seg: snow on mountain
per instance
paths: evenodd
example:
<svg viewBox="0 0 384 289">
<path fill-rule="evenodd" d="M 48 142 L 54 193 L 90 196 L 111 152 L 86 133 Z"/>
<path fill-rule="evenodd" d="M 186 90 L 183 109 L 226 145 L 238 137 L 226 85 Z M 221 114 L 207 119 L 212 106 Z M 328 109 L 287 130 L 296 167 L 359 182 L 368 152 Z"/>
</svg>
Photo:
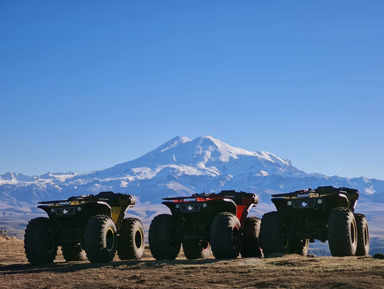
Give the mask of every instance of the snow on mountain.
<svg viewBox="0 0 384 289">
<path fill-rule="evenodd" d="M 285 160 L 271 153 L 262 151 L 254 152 L 232 146 L 210 136 L 204 136 L 192 140 L 186 137 L 176 137 L 137 159 L 119 164 L 107 169 L 79 175 L 72 173 L 48 173 L 44 175 L 31 177 L 11 172 L 0 176 L 0 202 L 16 204 L 18 201 L 33 202 L 55 198 L 61 198 L 77 195 L 95 193 L 105 190 L 111 190 L 124 193 L 135 194 L 140 201 L 156 203 L 160 202 L 162 197 L 174 195 L 187 195 L 197 192 L 217 192 L 224 189 L 235 189 L 258 193 L 262 201 L 268 202 L 272 192 L 287 192 L 303 188 L 327 185 L 353 187 L 359 189 L 363 197 L 367 200 L 384 201 L 384 181 L 364 178 L 357 178 L 349 179 L 336 176 L 330 177 L 318 174 L 308 174 L 294 167 L 289 160 Z"/>
<path fill-rule="evenodd" d="M 72 172 L 62 173 L 53 173 L 49 172 L 43 175 L 39 176 L 28 176 L 23 174 L 11 172 L 8 172 L 0 176 L 0 185 L 9 184 L 19 184 L 19 185 L 36 182 L 41 182 L 44 180 L 57 180 L 63 182 L 67 179 L 74 177 L 76 174 Z"/>
<path fill-rule="evenodd" d="M 169 169 L 179 175 L 183 174 L 192 176 L 199 175 L 219 176 L 223 174 L 232 175 L 236 175 L 251 172 L 264 175 L 269 174 L 280 174 L 299 175 L 304 173 L 293 167 L 289 161 L 283 160 L 272 154 L 267 152 L 252 152 L 242 149 L 233 147 L 221 141 L 210 136 L 206 136 L 191 140 L 185 137 L 178 137 L 173 139 L 154 150 L 135 160 L 120 164 L 108 169 L 77 176 L 77 179 L 84 179 L 116 177 L 134 177 L 150 179 L 165 169 Z"/>
<path fill-rule="evenodd" d="M 66 180 L 74 177 L 76 174 L 72 172 L 64 173 L 49 173 L 39 176 L 28 176 L 18 173 L 9 172 L 3 175 L 0 175 L 0 204 L 7 207 L 11 206 L 22 210 L 26 203 L 36 203 L 37 201 L 44 200 L 54 197 L 63 189 L 59 186 Z"/>
<path fill-rule="evenodd" d="M 9 172 L 2 175 L 0 175 L 0 184 L 13 183 L 13 184 L 19 182 L 32 182 L 36 180 L 38 178 L 34 176 L 32 177 L 23 174 L 17 173 Z"/>
</svg>

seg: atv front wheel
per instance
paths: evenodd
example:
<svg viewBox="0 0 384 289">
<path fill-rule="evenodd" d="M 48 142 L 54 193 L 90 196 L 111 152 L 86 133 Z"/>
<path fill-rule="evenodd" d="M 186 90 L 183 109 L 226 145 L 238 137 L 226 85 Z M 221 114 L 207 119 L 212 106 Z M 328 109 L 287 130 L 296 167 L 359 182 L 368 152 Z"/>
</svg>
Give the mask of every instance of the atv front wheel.
<svg viewBox="0 0 384 289">
<path fill-rule="evenodd" d="M 356 222 L 357 228 L 357 243 L 356 256 L 365 256 L 369 255 L 369 246 L 370 248 L 369 239 L 369 235 L 367 219 L 366 219 L 365 215 L 361 214 L 354 214 Z"/>
<path fill-rule="evenodd" d="M 165 259 L 174 260 L 178 256 L 180 249 L 181 245 L 181 241 L 178 233 L 176 223 L 174 217 L 171 215 L 166 214 L 162 214 L 155 217 L 152 221 L 149 230 L 149 244 L 150 250 L 153 256 L 156 260 L 160 260 Z"/>
<path fill-rule="evenodd" d="M 216 215 L 212 222 L 210 232 L 210 242 L 212 249 L 213 254 L 216 259 L 232 258 L 236 258 L 238 257 L 241 245 L 241 226 L 240 222 L 236 216 L 232 213 L 224 212 Z"/>
<path fill-rule="evenodd" d="M 350 209 L 346 208 L 334 208 L 330 213 L 328 219 L 328 240 L 329 246 L 332 256 L 351 256 L 355 255 L 357 246 L 357 228 L 356 221 L 354 215 Z"/>
<path fill-rule="evenodd" d="M 206 241 L 193 240 L 183 241 L 183 248 L 184 254 L 187 259 L 197 259 L 201 258 L 204 259 L 210 257 L 211 253 L 211 249 L 209 243 Z"/>
<path fill-rule="evenodd" d="M 53 222 L 48 218 L 41 217 L 30 220 L 26 228 L 25 233 L 24 243 L 25 253 L 28 260 L 33 265 L 53 263 L 57 253 L 57 240 Z"/>
<path fill-rule="evenodd" d="M 88 221 L 86 225 L 84 236 L 84 247 L 88 260 L 93 263 L 97 263 L 108 262 L 112 261 L 114 257 L 116 252 L 117 242 L 117 237 L 115 224 L 111 218 L 105 215 L 96 215 L 91 217 Z"/>
<path fill-rule="evenodd" d="M 75 244 L 71 243 L 69 244 L 63 244 L 62 247 L 62 253 L 64 258 L 67 262 L 72 261 L 83 261 L 87 259 L 86 256 L 86 255 L 80 244 Z"/>
<path fill-rule="evenodd" d="M 261 222 L 260 218 L 254 217 L 247 217 L 245 223 L 243 230 L 242 242 L 241 255 L 243 258 L 250 257 L 262 257 L 262 253 L 260 248 L 259 239 L 260 230 Z"/>
<path fill-rule="evenodd" d="M 117 248 L 118 255 L 121 260 L 132 259 L 140 259 L 144 252 L 144 229 L 142 224 L 140 220 L 136 218 L 127 218 L 123 220 L 119 233 L 118 244 L 118 250 Z"/>
</svg>

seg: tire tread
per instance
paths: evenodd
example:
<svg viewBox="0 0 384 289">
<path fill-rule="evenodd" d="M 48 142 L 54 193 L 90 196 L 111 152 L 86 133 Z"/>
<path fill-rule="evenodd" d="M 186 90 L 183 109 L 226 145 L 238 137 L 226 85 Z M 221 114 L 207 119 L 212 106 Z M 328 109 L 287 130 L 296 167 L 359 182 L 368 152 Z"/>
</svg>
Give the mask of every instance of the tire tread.
<svg viewBox="0 0 384 289">
<path fill-rule="evenodd" d="M 142 222 L 137 218 L 124 218 L 119 231 L 118 248 L 117 250 L 119 258 L 122 260 L 131 259 L 139 259 L 143 256 L 144 252 L 144 230 Z M 135 239 L 135 237 L 137 230 L 140 230 L 142 238 L 142 242 L 141 247 L 138 248 Z"/>
<path fill-rule="evenodd" d="M 87 223 L 84 234 L 84 247 L 88 260 L 93 263 L 101 263 L 108 262 L 112 261 L 115 255 L 116 251 L 117 236 L 116 235 L 116 229 L 115 225 L 113 221 L 109 216 L 105 215 L 95 215 L 90 218 Z M 114 248 L 110 251 L 107 250 L 104 243 L 104 229 L 108 226 L 114 230 L 115 238 Z"/>
<path fill-rule="evenodd" d="M 336 208 L 330 211 L 328 222 L 328 240 L 329 246 L 332 256 L 351 256 L 355 255 L 356 251 L 357 244 L 356 223 L 354 216 L 351 210 L 347 208 Z M 349 228 L 350 226 L 350 222 L 354 223 L 355 232 L 350 232 Z M 351 233 L 356 235 L 352 236 L 351 237 Z"/>
<path fill-rule="evenodd" d="M 215 216 L 212 222 L 210 232 L 210 241 L 213 254 L 216 259 L 232 258 L 236 258 L 238 257 L 241 245 L 241 227 L 240 222 L 237 217 L 233 214 L 228 212 L 223 212 L 225 213 L 220 213 Z M 234 247 L 233 238 L 233 227 L 237 227 L 239 231 L 238 240 Z"/>
</svg>

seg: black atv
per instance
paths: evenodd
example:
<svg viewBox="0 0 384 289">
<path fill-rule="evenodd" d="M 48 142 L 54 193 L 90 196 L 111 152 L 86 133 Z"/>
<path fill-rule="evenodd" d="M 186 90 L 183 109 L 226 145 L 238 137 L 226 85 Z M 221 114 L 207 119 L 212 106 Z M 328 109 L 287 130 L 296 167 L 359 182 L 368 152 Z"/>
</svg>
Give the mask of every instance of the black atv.
<svg viewBox="0 0 384 289">
<path fill-rule="evenodd" d="M 333 256 L 363 256 L 369 254 L 369 237 L 367 219 L 363 214 L 354 214 L 354 212 L 359 195 L 358 190 L 346 188 L 335 188 L 331 186 L 323 186 L 314 190 L 310 189 L 296 191 L 291 193 L 272 195 L 272 201 L 277 208 L 277 212 L 269 212 L 262 217 L 262 223 L 260 235 L 260 243 L 265 256 L 271 255 L 275 253 L 293 253 L 303 255 L 307 255 L 309 242 L 314 242 L 315 239 L 324 242 L 328 240 L 330 251 Z"/>
<path fill-rule="evenodd" d="M 136 218 L 124 218 L 125 210 L 135 205 L 135 197 L 131 195 L 109 192 L 102 192 L 96 195 L 90 195 L 71 197 L 65 200 L 39 202 L 38 208 L 42 209 L 48 214 L 49 218 L 39 217 L 31 220 L 28 224 L 25 231 L 24 247 L 28 261 L 32 264 L 43 264 L 52 263 L 56 257 L 58 246 L 61 246 L 63 255 L 66 261 L 81 261 L 87 258 L 91 262 L 109 262 L 114 258 L 116 251 L 121 259 L 140 259 L 144 251 L 144 232 L 142 223 Z"/>
<path fill-rule="evenodd" d="M 149 231 L 149 244 L 152 255 L 156 259 L 175 259 L 178 255 L 182 243 L 185 256 L 189 259 L 206 258 L 210 256 L 212 250 L 214 256 L 219 259 L 224 258 L 237 258 L 240 252 L 243 257 L 261 257 L 261 251 L 259 247 L 259 243 L 260 219 L 255 217 L 246 217 L 250 208 L 258 204 L 258 196 L 250 193 L 230 191 L 223 191 L 217 194 L 195 194 L 189 197 L 182 197 L 164 198 L 163 204 L 167 206 L 171 211 L 172 215 L 164 214 L 156 216 L 151 223 Z"/>
</svg>

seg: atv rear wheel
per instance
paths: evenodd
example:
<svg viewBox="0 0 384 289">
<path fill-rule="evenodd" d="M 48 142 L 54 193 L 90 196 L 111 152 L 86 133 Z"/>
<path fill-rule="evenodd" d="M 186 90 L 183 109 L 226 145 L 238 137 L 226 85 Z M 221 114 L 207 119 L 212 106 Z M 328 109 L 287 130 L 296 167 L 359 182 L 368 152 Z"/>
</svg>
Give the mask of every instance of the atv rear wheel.
<svg viewBox="0 0 384 289">
<path fill-rule="evenodd" d="M 216 259 L 231 258 L 236 258 L 239 254 L 240 249 L 241 245 L 241 226 L 240 222 L 236 216 L 232 213 L 224 212 L 216 215 L 212 222 L 210 232 L 210 241 L 212 249 L 213 254 Z"/>
<path fill-rule="evenodd" d="M 118 242 L 118 250 L 117 248 L 118 255 L 121 260 L 132 259 L 140 259 L 144 252 L 144 229 L 142 224 L 140 220 L 136 218 L 127 218 L 123 220 L 120 228 Z"/>
<path fill-rule="evenodd" d="M 175 219 L 172 215 L 162 214 L 155 217 L 152 221 L 149 230 L 149 244 L 150 250 L 153 256 L 156 260 L 160 260 L 165 259 L 174 260 L 178 255 L 180 250 L 181 244 L 180 238 L 176 224 Z"/>
<path fill-rule="evenodd" d="M 367 220 L 364 214 L 354 214 L 356 222 L 357 228 L 357 243 L 356 256 L 365 256 L 369 255 L 369 246 L 370 248 L 369 239 L 369 233 Z"/>
<path fill-rule="evenodd" d="M 354 215 L 350 209 L 346 208 L 334 208 L 330 213 L 328 219 L 328 240 L 329 246 L 332 256 L 351 256 L 355 255 L 357 246 L 357 228 L 356 221 Z"/>
<path fill-rule="evenodd" d="M 261 219 L 256 217 L 247 217 L 245 223 L 243 230 L 242 242 L 241 255 L 243 258 L 250 257 L 262 257 L 262 252 L 260 248 L 259 239 L 260 229 L 261 223 Z"/>
<path fill-rule="evenodd" d="M 116 252 L 117 242 L 117 237 L 115 224 L 111 218 L 105 215 L 96 215 L 91 217 L 88 221 L 86 225 L 84 236 L 84 247 L 88 260 L 93 263 L 109 262 L 113 260 Z"/>
<path fill-rule="evenodd" d="M 211 253 L 211 251 L 210 244 L 206 241 L 193 240 L 183 241 L 183 248 L 184 254 L 187 259 L 197 259 L 201 258 L 204 259 L 210 257 Z"/>
<path fill-rule="evenodd" d="M 26 256 L 29 262 L 34 265 L 42 264 L 46 264 L 53 263 L 57 253 L 57 239 L 56 234 L 54 230 L 54 225 L 52 221 L 48 218 L 43 217 L 39 217 L 29 221 L 25 231 L 24 245 Z"/>
<path fill-rule="evenodd" d="M 86 255 L 80 244 L 76 244 L 70 243 L 71 244 L 66 244 L 62 245 L 62 253 L 64 258 L 67 262 L 72 261 L 83 261 L 87 259 L 86 256 Z"/>
<path fill-rule="evenodd" d="M 260 243 L 263 250 L 264 256 L 269 256 L 276 253 L 285 254 L 297 254 L 305 256 L 308 254 L 309 243 L 309 239 L 296 240 L 288 237 L 289 230 L 286 225 L 281 222 L 279 213 L 275 211 L 267 213 L 262 217 L 260 235 Z"/>
</svg>

